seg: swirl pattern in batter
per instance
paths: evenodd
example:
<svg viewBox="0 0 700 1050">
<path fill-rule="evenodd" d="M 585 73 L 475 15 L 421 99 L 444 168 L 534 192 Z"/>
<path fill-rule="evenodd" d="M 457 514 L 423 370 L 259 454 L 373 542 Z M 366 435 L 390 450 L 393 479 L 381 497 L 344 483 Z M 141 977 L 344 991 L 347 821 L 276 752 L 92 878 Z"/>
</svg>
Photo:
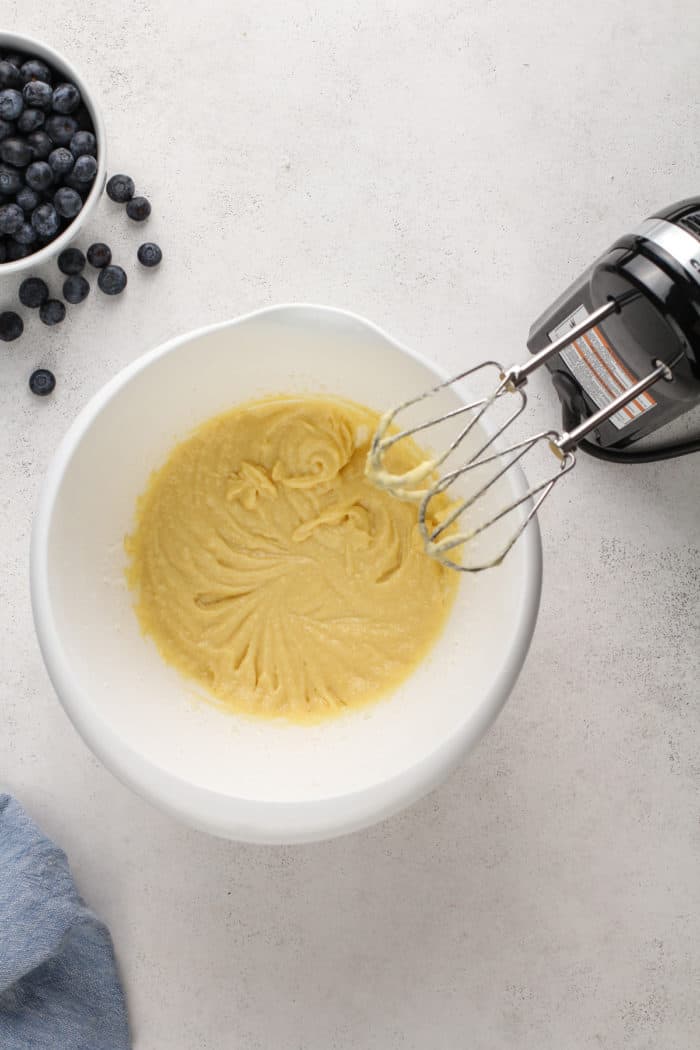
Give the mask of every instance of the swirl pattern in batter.
<svg viewBox="0 0 700 1050">
<path fill-rule="evenodd" d="M 365 476 L 366 452 L 380 416 L 368 408 L 333 397 L 273 397 L 245 404 L 203 424 L 172 452 L 165 464 L 154 473 L 138 505 L 136 527 L 125 543 L 130 560 L 128 578 L 137 595 L 136 610 L 143 631 L 153 638 L 164 658 L 234 711 L 309 723 L 375 700 L 396 687 L 424 657 L 443 627 L 455 594 L 457 575 L 425 555 L 417 524 L 417 508 L 373 486 Z M 395 446 L 393 467 L 405 471 L 425 459 L 425 453 L 407 440 Z"/>
</svg>

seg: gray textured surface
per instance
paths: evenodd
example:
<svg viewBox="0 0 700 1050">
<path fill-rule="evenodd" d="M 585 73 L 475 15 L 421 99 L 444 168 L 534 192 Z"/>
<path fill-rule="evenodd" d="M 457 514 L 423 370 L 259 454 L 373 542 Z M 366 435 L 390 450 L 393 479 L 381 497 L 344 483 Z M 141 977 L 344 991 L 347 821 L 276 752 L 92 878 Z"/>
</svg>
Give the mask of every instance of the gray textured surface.
<svg viewBox="0 0 700 1050">
<path fill-rule="evenodd" d="M 137 1050 L 351 1050 L 616 1048 L 687 1050 L 700 1044 L 699 638 L 698 462 L 620 469 L 584 461 L 544 516 L 545 582 L 540 620 L 530 657 L 509 706 L 475 754 L 442 789 L 403 815 L 362 835 L 314 847 L 271 850 L 218 842 L 179 826 L 123 789 L 87 752 L 60 709 L 42 667 L 31 625 L 27 578 L 31 510 L 46 460 L 80 406 L 119 367 L 172 334 L 267 303 L 300 298 L 354 308 L 448 365 L 475 361 L 489 349 L 514 357 L 534 316 L 616 234 L 663 203 L 697 192 L 697 12 L 694 0 L 609 2 L 562 3 L 404 3 L 218 2 L 93 3 L 71 1 L 33 6 L 4 0 L 4 24 L 40 36 L 72 56 L 103 97 L 113 170 L 128 170 L 155 203 L 147 234 L 162 243 L 166 259 L 159 273 L 136 273 L 139 232 L 105 200 L 90 233 L 110 241 L 131 277 L 121 302 L 93 295 L 53 332 L 31 317 L 23 340 L 0 352 L 3 462 L 0 525 L 2 620 L 0 776 L 46 830 L 66 847 L 84 897 L 111 925 L 128 993 Z M 56 369 L 59 388 L 45 403 L 25 392 L 27 375 L 39 363 Z M 538 424 L 557 414 L 552 392 L 538 380 L 532 410 Z M 7 305 L 18 281 L 0 288 Z"/>
</svg>

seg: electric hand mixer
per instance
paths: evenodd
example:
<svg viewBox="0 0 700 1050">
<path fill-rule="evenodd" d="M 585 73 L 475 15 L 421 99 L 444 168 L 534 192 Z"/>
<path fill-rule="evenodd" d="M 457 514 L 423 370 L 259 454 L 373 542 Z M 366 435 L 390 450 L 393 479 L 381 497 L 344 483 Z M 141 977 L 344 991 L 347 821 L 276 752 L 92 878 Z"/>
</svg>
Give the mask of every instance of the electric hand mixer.
<svg viewBox="0 0 700 1050">
<path fill-rule="evenodd" d="M 700 451 L 700 439 L 637 452 L 626 452 L 628 446 L 700 404 L 700 196 L 665 208 L 613 244 L 532 326 L 527 343 L 532 355 L 526 362 L 506 368 L 496 361 L 485 361 L 386 413 L 375 433 L 368 458 L 368 476 L 400 498 L 420 502 L 419 524 L 427 552 L 445 565 L 461 571 L 480 571 L 501 563 L 560 478 L 574 467 L 576 448 L 599 458 L 621 463 L 649 462 Z M 543 431 L 503 447 L 498 442 L 527 406 L 525 388 L 531 374 L 545 364 L 562 404 L 563 429 Z M 460 531 L 457 525 L 491 498 L 491 490 L 510 468 L 544 447 L 552 457 L 550 471 L 503 507 L 489 508 L 483 519 Z M 472 380 L 491 369 L 496 375 L 492 393 L 397 431 L 397 418 L 462 380 Z M 386 458 L 395 443 L 447 422 L 457 424 L 457 432 L 443 451 L 404 474 L 391 473 Z M 518 510 L 516 524 L 495 550 L 476 563 L 449 554 L 457 548 L 462 551 Z M 463 486 L 472 479 L 472 491 L 451 501 L 445 515 L 437 520 L 430 510 L 433 499 L 459 482 Z M 436 471 L 467 445 L 471 446 L 466 457 L 439 478 Z M 489 421 L 496 406 L 506 405 L 506 418 L 495 425 Z M 486 480 L 477 480 L 486 467 Z"/>
</svg>

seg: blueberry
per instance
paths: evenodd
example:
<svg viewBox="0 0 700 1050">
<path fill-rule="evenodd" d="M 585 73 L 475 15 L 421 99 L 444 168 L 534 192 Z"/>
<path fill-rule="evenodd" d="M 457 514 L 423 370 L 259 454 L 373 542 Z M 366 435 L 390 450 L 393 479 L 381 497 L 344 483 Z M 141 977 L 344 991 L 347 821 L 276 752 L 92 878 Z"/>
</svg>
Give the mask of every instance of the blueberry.
<svg viewBox="0 0 700 1050">
<path fill-rule="evenodd" d="M 70 142 L 70 151 L 75 158 L 85 155 L 96 156 L 96 140 L 95 136 L 92 132 L 84 130 L 80 130 L 75 133 Z"/>
<path fill-rule="evenodd" d="M 83 275 L 75 275 L 67 277 L 63 285 L 63 295 L 66 301 L 72 304 L 78 304 L 84 301 L 88 295 L 90 290 L 90 285 Z"/>
<path fill-rule="evenodd" d="M 98 285 L 101 291 L 108 295 L 116 295 L 121 293 L 127 285 L 127 276 L 124 270 L 120 266 L 114 265 L 109 265 L 100 271 L 98 278 Z"/>
<path fill-rule="evenodd" d="M 31 212 L 41 203 L 37 192 L 30 187 L 24 186 L 19 191 L 16 196 L 16 203 L 26 212 Z"/>
<path fill-rule="evenodd" d="M 24 107 L 23 98 L 21 93 L 15 89 L 8 88 L 0 91 L 0 117 L 6 120 L 16 120 L 21 113 Z"/>
<path fill-rule="evenodd" d="M 126 211 L 129 218 L 135 221 L 141 222 L 147 219 L 151 212 L 151 206 L 149 201 L 144 196 L 137 196 L 128 201 L 126 205 Z"/>
<path fill-rule="evenodd" d="M 9 52 L 4 55 L 4 60 L 15 66 L 19 72 L 21 67 L 25 60 L 25 57 L 18 53 L 14 52 Z"/>
<path fill-rule="evenodd" d="M 17 137 L 9 137 L 0 142 L 0 158 L 7 163 L 15 167 L 24 167 L 29 164 L 33 157 L 33 153 L 31 148 L 24 139 Z"/>
<path fill-rule="evenodd" d="M 152 242 L 145 242 L 138 248 L 137 255 L 138 261 L 144 266 L 149 268 L 158 266 L 162 259 L 162 252 L 159 246 Z"/>
<path fill-rule="evenodd" d="M 24 245 L 33 245 L 37 240 L 37 234 L 33 227 L 29 221 L 25 221 L 14 234 L 14 238 L 17 243 Z"/>
<path fill-rule="evenodd" d="M 94 157 L 89 155 L 81 155 L 76 159 L 72 173 L 75 180 L 84 183 L 91 182 L 95 177 L 97 170 L 97 163 Z"/>
<path fill-rule="evenodd" d="M 40 191 L 47 189 L 53 182 L 53 174 L 51 168 L 47 162 L 42 160 L 33 162 L 27 167 L 25 176 L 27 184 L 33 189 Z"/>
<path fill-rule="evenodd" d="M 49 67 L 42 61 L 36 58 L 25 61 L 20 67 L 20 75 L 24 84 L 34 81 L 41 81 L 50 84 L 52 77 Z"/>
<path fill-rule="evenodd" d="M 0 141 L 1 141 L 15 133 L 15 125 L 13 122 L 0 118 Z"/>
<path fill-rule="evenodd" d="M 52 102 L 52 90 L 49 84 L 39 80 L 34 80 L 25 84 L 23 91 L 24 106 L 38 109 L 47 112 L 51 110 Z"/>
<path fill-rule="evenodd" d="M 83 202 L 79 194 L 74 190 L 64 186 L 59 188 L 54 195 L 53 202 L 58 214 L 64 218 L 69 219 L 73 219 L 80 211 L 83 205 Z"/>
<path fill-rule="evenodd" d="M 109 265 L 111 261 L 112 255 L 111 251 L 108 245 L 102 242 L 96 242 L 89 247 L 87 251 L 87 259 L 90 264 L 97 269 L 101 269 Z"/>
<path fill-rule="evenodd" d="M 26 141 L 33 151 L 34 160 L 45 160 L 54 148 L 54 144 L 44 129 L 39 129 L 27 135 Z"/>
<path fill-rule="evenodd" d="M 72 170 L 74 162 L 74 157 L 71 151 L 64 147 L 59 147 L 51 151 L 48 157 L 48 163 L 52 170 L 55 176 L 63 176 Z"/>
<path fill-rule="evenodd" d="M 15 169 L 4 165 L 0 165 L 0 194 L 10 195 L 14 195 L 22 188 L 22 179 L 20 173 Z"/>
<path fill-rule="evenodd" d="M 55 145 L 63 146 L 67 146 L 78 128 L 76 121 L 70 116 L 59 114 L 53 114 L 45 121 L 45 130 Z"/>
<path fill-rule="evenodd" d="M 53 90 L 53 108 L 56 113 L 65 114 L 71 114 L 80 106 L 81 98 L 78 88 L 73 83 L 61 83 Z"/>
<path fill-rule="evenodd" d="M 14 234 L 21 226 L 24 221 L 24 214 L 21 208 L 15 203 L 9 203 L 0 206 L 0 234 Z"/>
<path fill-rule="evenodd" d="M 63 250 L 59 255 L 57 260 L 60 271 L 67 275 L 79 274 L 84 269 L 85 263 L 85 256 L 80 249 L 74 247 L 70 247 Z"/>
<path fill-rule="evenodd" d="M 135 190 L 135 186 L 134 182 L 129 176 L 122 174 L 116 174 L 109 179 L 106 185 L 106 192 L 110 199 L 118 203 L 125 203 L 133 197 Z"/>
<path fill-rule="evenodd" d="M 24 326 L 21 317 L 16 313 L 12 311 L 0 312 L 0 339 L 6 342 L 14 341 L 22 335 Z"/>
<path fill-rule="evenodd" d="M 72 115 L 76 121 L 80 130 L 84 130 L 93 133 L 94 131 L 93 122 L 89 112 L 83 103 L 78 108 Z"/>
<path fill-rule="evenodd" d="M 13 238 L 9 238 L 7 242 L 7 261 L 15 261 L 26 257 L 32 254 L 33 250 L 30 246 L 20 243 Z"/>
<path fill-rule="evenodd" d="M 52 326 L 60 323 L 64 320 L 66 312 L 65 304 L 62 301 L 54 299 L 49 299 L 42 304 L 39 310 L 39 315 L 42 322 L 48 326 Z"/>
<path fill-rule="evenodd" d="M 19 229 L 13 234 L 18 245 L 36 245 L 39 238 L 37 232 L 34 227 L 29 221 L 29 219 L 25 219 Z"/>
<path fill-rule="evenodd" d="M 19 288 L 19 298 L 22 305 L 33 309 L 38 308 L 44 304 L 49 298 L 49 290 L 47 285 L 41 278 L 33 277 L 29 277 L 22 281 Z"/>
<path fill-rule="evenodd" d="M 26 108 L 20 116 L 17 122 L 17 130 L 23 134 L 27 134 L 41 127 L 45 120 L 45 113 L 38 109 Z"/>
<path fill-rule="evenodd" d="M 45 203 L 38 206 L 32 214 L 31 221 L 34 228 L 40 237 L 53 238 L 60 228 L 60 219 L 53 205 L 49 203 Z"/>
<path fill-rule="evenodd" d="M 29 387 L 32 393 L 38 396 L 46 396 L 51 394 L 55 388 L 56 384 L 56 380 L 54 375 L 50 370 L 41 368 L 34 371 L 31 375 L 29 381 Z"/>
<path fill-rule="evenodd" d="M 22 81 L 19 69 L 11 62 L 6 59 L 0 62 L 0 88 L 21 88 Z"/>
<path fill-rule="evenodd" d="M 92 182 L 85 182 L 78 179 L 73 171 L 72 171 L 63 177 L 64 185 L 74 190 L 80 194 L 83 200 L 87 199 L 93 184 Z"/>
</svg>

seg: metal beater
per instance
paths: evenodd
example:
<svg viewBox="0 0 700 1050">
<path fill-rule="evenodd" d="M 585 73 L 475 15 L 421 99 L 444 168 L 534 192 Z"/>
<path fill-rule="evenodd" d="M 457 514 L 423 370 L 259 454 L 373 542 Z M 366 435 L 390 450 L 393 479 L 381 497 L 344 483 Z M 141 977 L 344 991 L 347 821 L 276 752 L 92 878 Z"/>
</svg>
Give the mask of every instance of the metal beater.
<svg viewBox="0 0 700 1050">
<path fill-rule="evenodd" d="M 574 467 L 578 447 L 597 458 L 617 462 L 648 462 L 700 451 L 700 439 L 630 453 L 627 446 L 700 404 L 700 196 L 667 207 L 618 240 L 578 278 L 534 324 L 527 343 L 533 355 L 525 363 L 505 368 L 493 359 L 471 368 L 387 412 L 381 419 L 368 455 L 367 474 L 374 482 L 400 498 L 419 502 L 419 524 L 427 553 L 451 569 L 476 572 L 498 565 L 513 547 L 558 480 Z M 563 430 L 545 430 L 501 448 L 500 440 L 527 406 L 525 388 L 531 374 L 546 364 L 563 407 Z M 495 371 L 492 393 L 397 431 L 397 417 L 462 380 L 469 380 L 489 370 Z M 392 473 L 386 461 L 391 449 L 400 441 L 447 422 L 458 431 L 442 452 L 404 473 Z M 494 490 L 508 470 L 544 449 L 553 460 L 544 477 L 501 506 L 492 509 Z M 472 482 L 473 492 L 442 502 L 443 516 L 436 514 L 432 501 L 462 479 Z M 499 537 L 492 550 L 474 563 L 463 556 L 483 545 L 480 538 L 496 529 Z M 493 424 L 494 409 L 506 406 L 505 421 Z M 504 520 L 520 508 L 513 529 L 504 531 Z M 449 458 L 463 456 L 439 477 L 437 473 Z M 461 547 L 460 557 L 449 555 Z"/>
</svg>

